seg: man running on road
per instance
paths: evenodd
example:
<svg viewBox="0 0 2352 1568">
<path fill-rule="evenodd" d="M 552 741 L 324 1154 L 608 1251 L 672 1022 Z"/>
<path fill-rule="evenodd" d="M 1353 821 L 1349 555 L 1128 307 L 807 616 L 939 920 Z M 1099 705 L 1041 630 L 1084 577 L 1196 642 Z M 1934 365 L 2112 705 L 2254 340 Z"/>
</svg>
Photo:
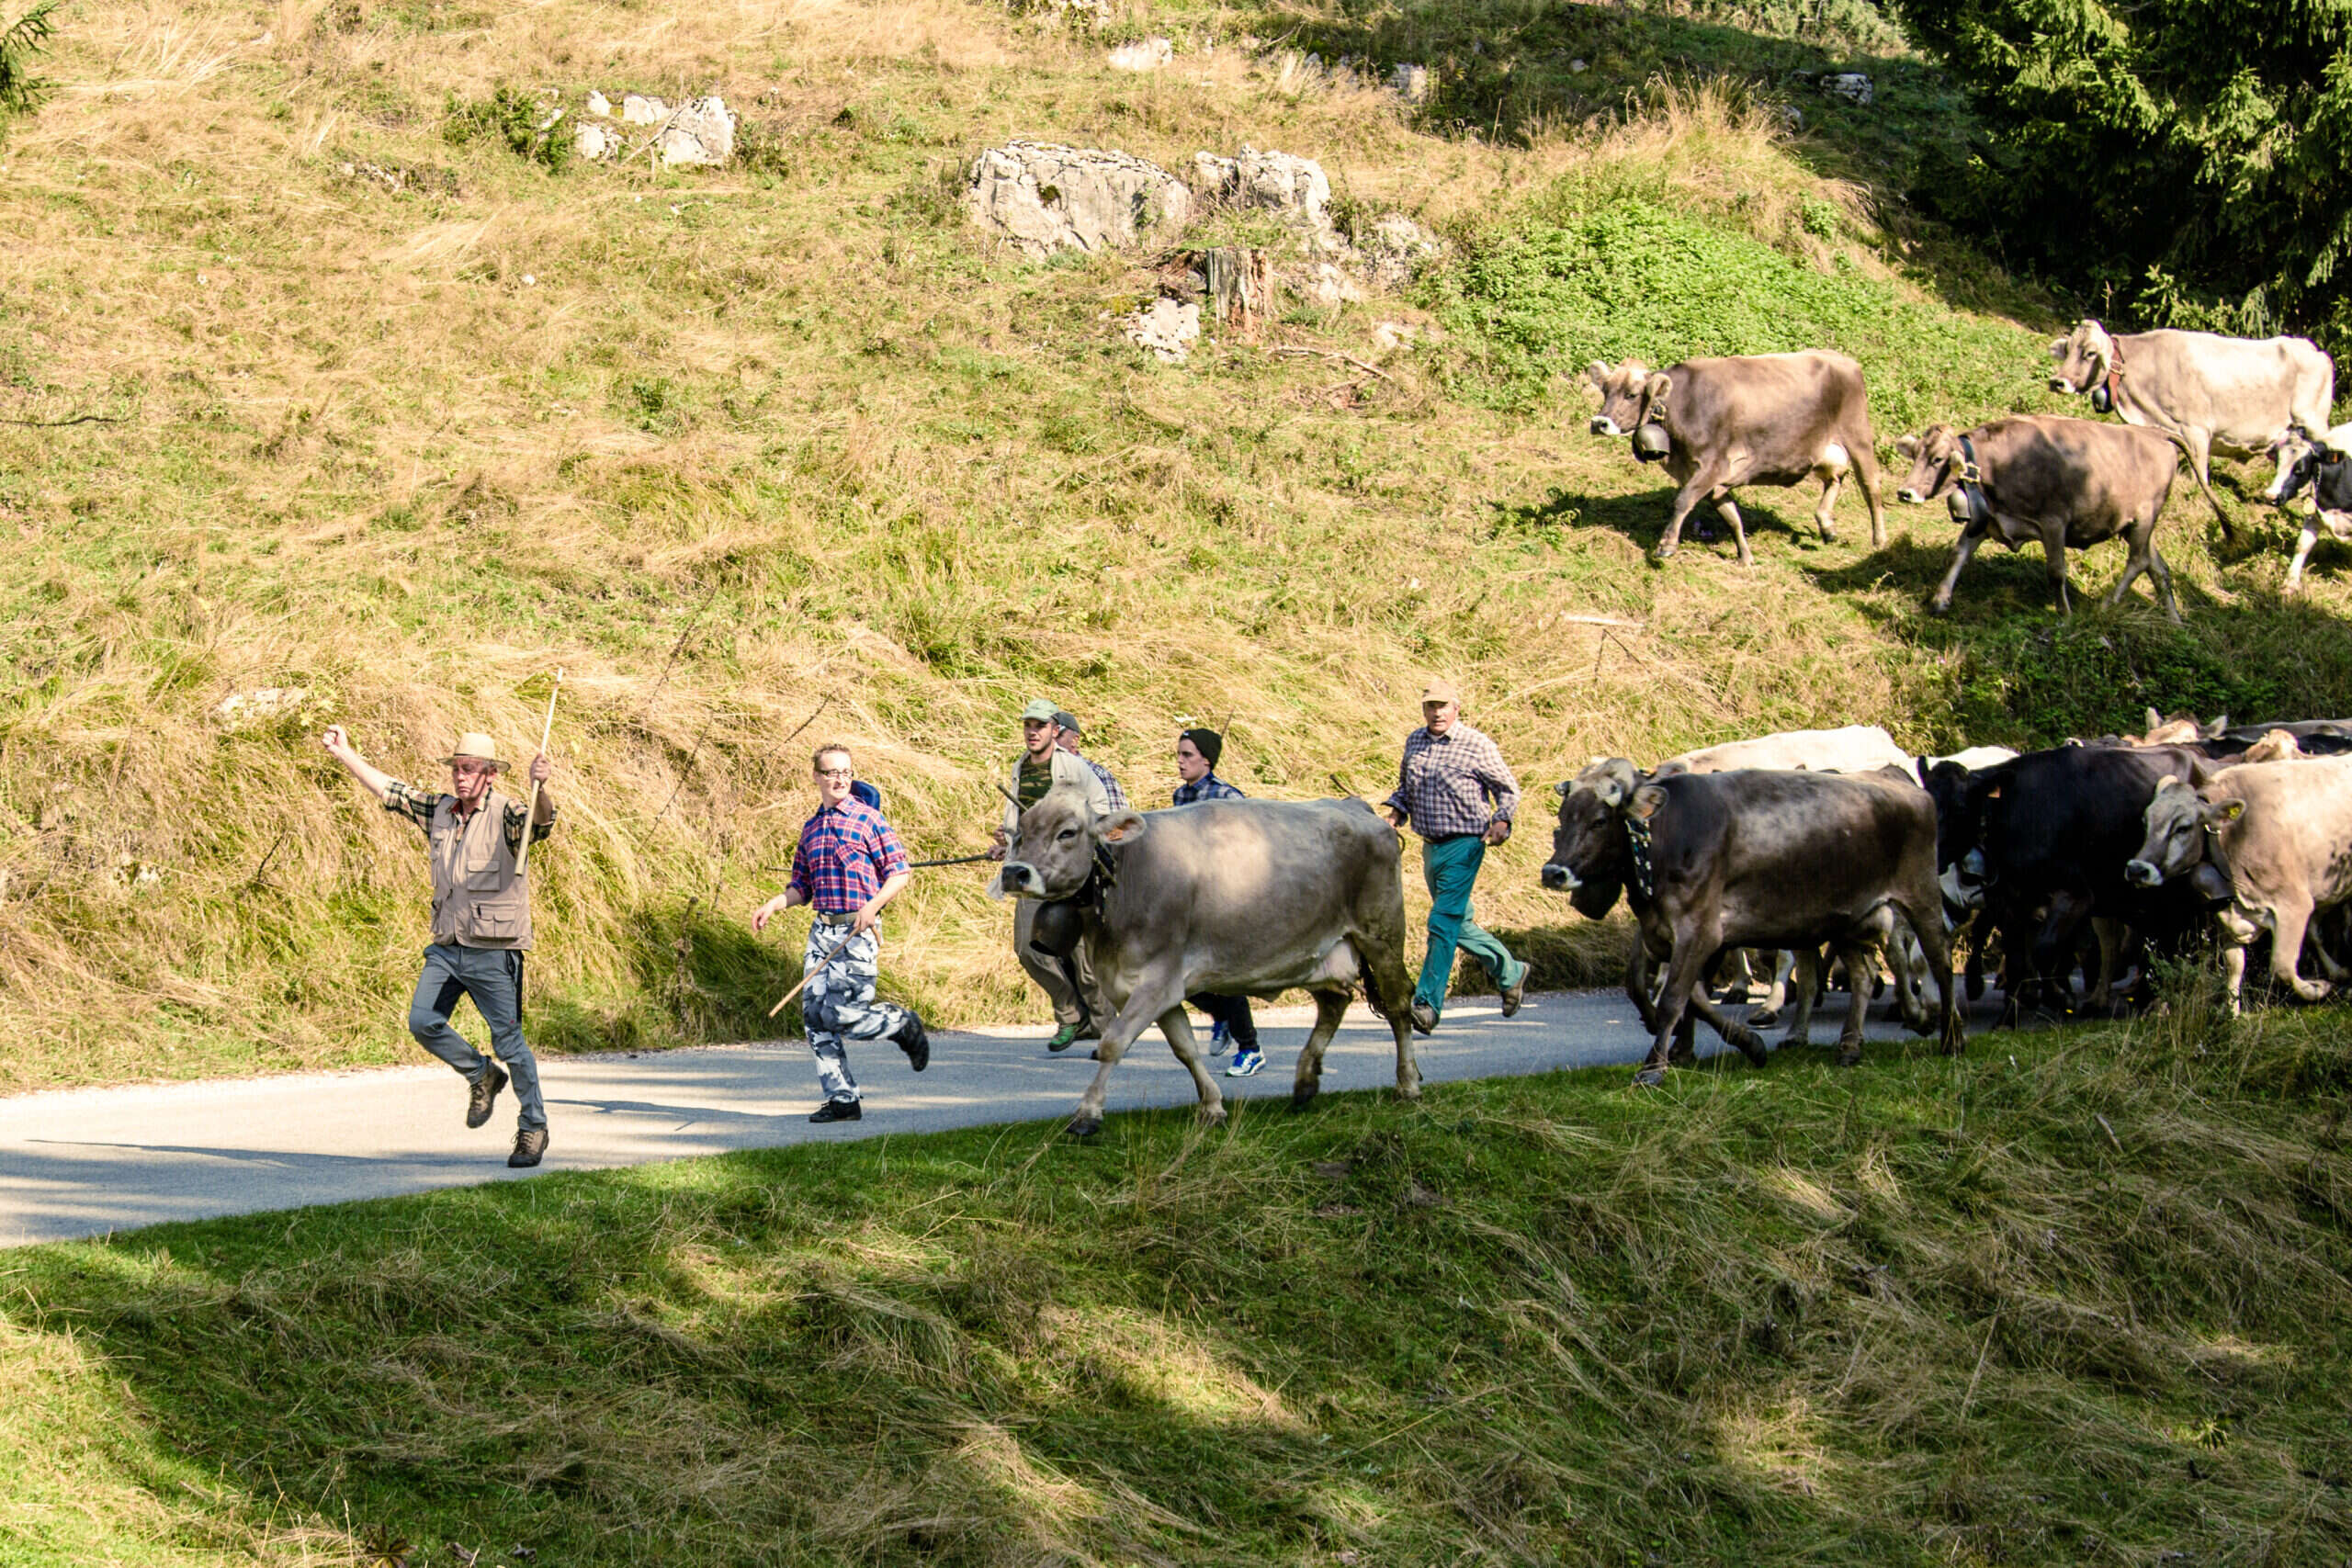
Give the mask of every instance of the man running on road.
<svg viewBox="0 0 2352 1568">
<path fill-rule="evenodd" d="M 451 792 L 436 795 L 412 787 L 366 762 L 341 725 L 326 729 L 322 745 L 389 811 L 416 821 L 427 838 L 433 892 L 431 938 L 408 1013 L 408 1027 L 418 1043 L 466 1077 L 471 1087 L 465 1125 L 478 1129 L 489 1121 L 498 1093 L 513 1081 L 519 1119 L 509 1168 L 535 1168 L 548 1145 L 548 1125 L 534 1055 L 524 1036 L 521 1015 L 525 955 L 533 942 L 526 869 L 517 864 L 526 829 L 526 806 L 493 791 L 492 781 L 504 767 L 492 736 L 468 732 L 445 761 L 451 771 Z M 470 996 L 488 1030 L 503 1071 L 449 1025 L 458 999 Z M 542 788 L 528 830 L 535 844 L 549 836 L 556 813 L 555 802 Z M 542 787 L 552 773 L 545 754 L 535 757 L 527 776 Z"/>
</svg>

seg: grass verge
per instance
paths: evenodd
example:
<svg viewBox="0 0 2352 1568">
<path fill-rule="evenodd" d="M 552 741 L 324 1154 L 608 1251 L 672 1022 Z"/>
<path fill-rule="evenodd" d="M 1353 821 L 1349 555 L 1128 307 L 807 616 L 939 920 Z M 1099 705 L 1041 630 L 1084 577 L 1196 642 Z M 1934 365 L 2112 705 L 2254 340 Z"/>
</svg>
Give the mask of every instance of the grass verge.
<svg viewBox="0 0 2352 1568">
<path fill-rule="evenodd" d="M 0 1458 L 23 1505 L 0 1520 L 12 1562 L 300 1561 L 339 1540 L 407 1540 L 421 1563 L 463 1549 L 535 1547 L 541 1562 L 1302 1562 L 2336 1563 L 2352 1551 L 2352 1159 L 2343 1115 L 2352 1055 L 2329 1013 L 2227 1022 L 2186 998 L 2160 1023 L 1980 1041 L 1959 1061 L 1892 1049 L 1841 1075 L 1820 1054 L 1680 1073 L 1664 1093 L 1628 1095 L 1616 1070 L 1436 1087 L 1419 1105 L 1348 1096 L 1299 1119 L 1257 1113 L 1205 1136 L 1180 1114 L 1122 1115 L 1083 1147 L 1045 1124 L 798 1149 L 194 1225 L 9 1255 Z"/>
</svg>

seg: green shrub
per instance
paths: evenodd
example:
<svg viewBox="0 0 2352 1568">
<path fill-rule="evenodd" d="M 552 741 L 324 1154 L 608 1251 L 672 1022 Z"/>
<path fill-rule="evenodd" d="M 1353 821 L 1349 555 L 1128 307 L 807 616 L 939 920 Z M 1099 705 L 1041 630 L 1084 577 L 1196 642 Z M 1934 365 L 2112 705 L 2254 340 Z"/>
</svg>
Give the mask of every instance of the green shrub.
<svg viewBox="0 0 2352 1568">
<path fill-rule="evenodd" d="M 541 99 L 501 84 L 487 100 L 464 101 L 452 92 L 447 100 L 443 137 L 452 145 L 464 145 L 481 139 L 500 141 L 519 157 L 556 173 L 566 166 L 573 151 L 571 139 L 559 131 L 563 110 L 548 107 Z"/>
<path fill-rule="evenodd" d="M 58 0 L 40 0 L 4 31 L 0 31 L 0 117 L 31 112 L 53 89 L 55 84 L 30 74 L 30 57 L 41 51 L 53 30 L 52 17 Z"/>
</svg>

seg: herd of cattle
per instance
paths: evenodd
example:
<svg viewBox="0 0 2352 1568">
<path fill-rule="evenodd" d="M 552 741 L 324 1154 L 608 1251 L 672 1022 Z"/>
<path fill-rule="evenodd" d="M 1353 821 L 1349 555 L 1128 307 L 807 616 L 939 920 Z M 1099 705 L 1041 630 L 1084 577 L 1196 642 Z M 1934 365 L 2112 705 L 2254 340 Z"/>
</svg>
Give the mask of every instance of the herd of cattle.
<svg viewBox="0 0 2352 1568">
<path fill-rule="evenodd" d="M 2125 570 L 2107 601 L 2113 604 L 2144 570 L 2177 622 L 2169 570 L 2153 538 L 2183 457 L 2227 536 L 2233 530 L 2210 481 L 2213 454 L 2270 457 L 2276 468 L 2264 500 L 2281 507 L 2308 487 L 2316 504 L 2304 523 L 2287 581 L 2295 590 L 2321 529 L 2352 539 L 2352 425 L 2330 428 L 2335 373 L 2329 356 L 2307 338 L 2242 339 L 2176 329 L 2118 336 L 2088 319 L 2052 344 L 2052 391 L 2088 395 L 2097 412 L 2118 413 L 2123 424 L 2045 415 L 2004 416 L 1963 432 L 1941 423 L 1895 444 L 1912 466 L 1896 495 L 1907 504 L 1944 500 L 1962 530 L 1953 560 L 1932 602 L 1946 611 L 1960 575 L 1984 541 L 2041 545 L 2058 608 L 2069 610 L 2065 553 L 2120 536 L 2129 550 Z M 1840 353 L 1814 352 L 1687 360 L 1654 372 L 1636 361 L 1590 364 L 1586 376 L 1602 398 L 1592 432 L 1629 438 L 1636 460 L 1663 463 L 1679 486 L 1656 557 L 1674 555 L 1685 519 L 1704 500 L 1731 527 L 1742 566 L 1753 561 L 1734 491 L 1743 486 L 1822 483 L 1815 517 L 1825 539 L 1834 537 L 1832 509 L 1848 473 L 1856 476 L 1868 507 L 1874 548 L 1885 541 L 1877 455 L 1861 368 Z"/>
<path fill-rule="evenodd" d="M 1946 757 L 1914 757 L 1875 726 L 1782 734 L 1688 752 L 1644 770 L 1626 758 L 1600 758 L 1562 784 L 1553 849 L 1540 879 L 1586 918 L 1602 919 L 1623 896 L 1635 919 L 1625 987 L 1654 1042 L 1635 1082 L 1660 1083 L 1670 1063 L 1689 1059 L 1697 1020 L 1760 1065 L 1767 1053 L 1755 1026 L 1787 996 L 1789 1042 L 1803 1043 L 1831 959 L 1844 964 L 1849 992 L 1839 1064 L 1859 1064 L 1865 1017 L 1884 963 L 1905 1021 L 1956 1053 L 1963 1043 L 1952 953 L 1964 948 L 1969 995 L 1981 996 L 1988 953 L 1998 952 L 2007 1020 L 2027 1004 L 2071 1009 L 2078 963 L 2103 1009 L 2132 966 L 2144 1000 L 2152 954 L 2180 952 L 2209 929 L 2222 942 L 2234 1010 L 2249 948 L 2267 936 L 2272 973 L 2300 998 L 2318 1000 L 2329 986 L 2301 974 L 2306 946 L 2329 982 L 2347 977 L 2313 918 L 2352 908 L 2352 718 L 2243 727 L 2150 714 L 2146 734 L 2075 742 L 2026 754 L 1985 747 Z M 1318 1011 L 1293 1079 L 1294 1108 L 1315 1098 L 1324 1053 L 1357 987 L 1395 1034 L 1398 1092 L 1417 1095 L 1399 839 L 1362 800 L 1227 800 L 1096 819 L 1075 787 L 1060 786 L 1023 813 L 996 893 L 1069 903 L 1080 912 L 1098 985 L 1114 1010 L 1072 1130 L 1099 1127 L 1107 1077 L 1128 1045 L 1156 1022 L 1195 1082 L 1204 1119 L 1225 1114 L 1182 1004 L 1186 996 L 1309 990 Z M 1709 987 L 1761 957 L 1774 985 L 1762 1010 L 1736 1019 Z"/>
</svg>

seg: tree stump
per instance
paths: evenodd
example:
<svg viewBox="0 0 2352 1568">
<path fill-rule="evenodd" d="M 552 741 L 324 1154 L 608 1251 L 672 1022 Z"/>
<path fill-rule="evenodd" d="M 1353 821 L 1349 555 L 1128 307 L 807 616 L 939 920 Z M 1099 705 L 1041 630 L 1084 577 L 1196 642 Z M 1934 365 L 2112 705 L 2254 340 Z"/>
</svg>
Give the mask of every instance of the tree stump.
<svg viewBox="0 0 2352 1568">
<path fill-rule="evenodd" d="M 1275 283 L 1265 250 L 1252 247 L 1216 247 L 1202 253 L 1201 265 L 1216 320 L 1225 327 L 1247 334 L 1261 329 L 1274 308 Z"/>
</svg>

